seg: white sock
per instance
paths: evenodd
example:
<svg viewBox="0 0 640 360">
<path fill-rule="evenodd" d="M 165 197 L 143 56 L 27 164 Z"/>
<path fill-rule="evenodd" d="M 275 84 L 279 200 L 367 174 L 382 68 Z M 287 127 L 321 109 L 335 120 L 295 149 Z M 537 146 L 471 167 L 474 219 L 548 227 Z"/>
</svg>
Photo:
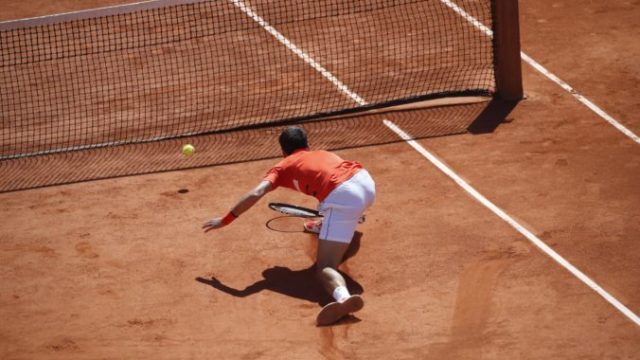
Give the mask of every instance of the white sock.
<svg viewBox="0 0 640 360">
<path fill-rule="evenodd" d="M 343 286 L 339 286 L 334 289 L 333 294 L 334 299 L 338 302 L 342 302 L 344 301 L 351 296 L 347 288 Z"/>
</svg>

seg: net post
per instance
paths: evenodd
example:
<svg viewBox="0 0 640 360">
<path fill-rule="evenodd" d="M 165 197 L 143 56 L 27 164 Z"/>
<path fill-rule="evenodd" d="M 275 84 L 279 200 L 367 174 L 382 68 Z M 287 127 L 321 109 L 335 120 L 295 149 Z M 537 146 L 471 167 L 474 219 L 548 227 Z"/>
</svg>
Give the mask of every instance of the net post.
<svg viewBox="0 0 640 360">
<path fill-rule="evenodd" d="M 519 100 L 523 98 L 522 74 L 521 66 L 518 0 L 492 0 L 493 20 L 493 34 L 495 67 L 496 87 L 497 98 L 510 101 Z"/>
</svg>

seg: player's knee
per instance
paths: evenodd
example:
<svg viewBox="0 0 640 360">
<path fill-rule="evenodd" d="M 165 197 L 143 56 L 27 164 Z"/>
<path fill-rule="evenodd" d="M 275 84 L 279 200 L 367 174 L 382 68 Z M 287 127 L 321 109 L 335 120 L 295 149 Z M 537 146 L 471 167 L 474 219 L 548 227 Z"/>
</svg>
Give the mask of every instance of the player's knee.
<svg viewBox="0 0 640 360">
<path fill-rule="evenodd" d="M 332 276 L 332 275 L 336 270 L 324 264 L 322 265 L 317 265 L 315 274 L 316 278 L 320 280 L 333 277 Z"/>
</svg>

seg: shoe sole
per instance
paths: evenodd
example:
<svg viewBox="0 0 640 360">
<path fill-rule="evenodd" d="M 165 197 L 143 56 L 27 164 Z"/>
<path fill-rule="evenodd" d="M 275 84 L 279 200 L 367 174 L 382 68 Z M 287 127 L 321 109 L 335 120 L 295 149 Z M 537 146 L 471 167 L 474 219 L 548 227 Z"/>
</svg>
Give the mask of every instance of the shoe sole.
<svg viewBox="0 0 640 360">
<path fill-rule="evenodd" d="M 316 319 L 317 326 L 324 326 L 332 324 L 336 322 L 345 316 L 358 311 L 362 309 L 364 305 L 364 301 L 360 295 L 351 295 L 348 299 L 341 303 L 335 302 L 328 304 L 321 310 Z"/>
</svg>

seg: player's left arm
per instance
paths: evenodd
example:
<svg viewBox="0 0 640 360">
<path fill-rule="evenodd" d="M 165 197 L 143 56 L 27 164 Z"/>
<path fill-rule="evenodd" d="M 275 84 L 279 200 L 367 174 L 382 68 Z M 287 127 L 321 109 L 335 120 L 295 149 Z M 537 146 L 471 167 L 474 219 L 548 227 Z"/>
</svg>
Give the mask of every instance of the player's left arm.
<svg viewBox="0 0 640 360">
<path fill-rule="evenodd" d="M 245 194 L 230 211 L 226 216 L 215 218 L 205 223 L 202 227 L 205 232 L 222 227 L 229 224 L 243 213 L 249 209 L 255 204 L 267 193 L 272 189 L 272 182 L 265 180 L 263 180 L 253 189 Z"/>
</svg>

